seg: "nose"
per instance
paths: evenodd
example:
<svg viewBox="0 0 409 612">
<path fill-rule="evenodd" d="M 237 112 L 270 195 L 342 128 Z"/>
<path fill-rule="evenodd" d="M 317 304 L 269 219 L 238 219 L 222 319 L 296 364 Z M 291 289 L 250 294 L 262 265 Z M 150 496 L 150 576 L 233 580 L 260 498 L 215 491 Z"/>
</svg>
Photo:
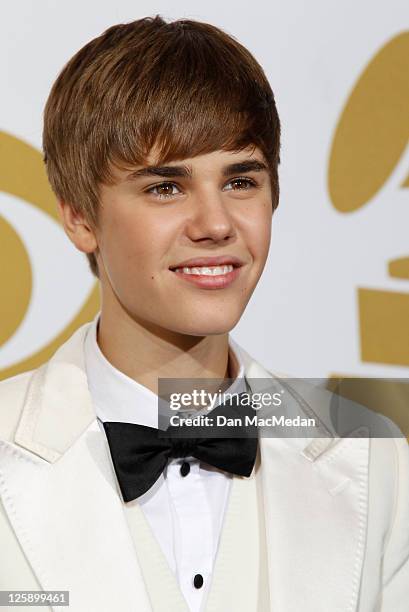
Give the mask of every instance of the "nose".
<svg viewBox="0 0 409 612">
<path fill-rule="evenodd" d="M 191 240 L 195 241 L 204 240 L 210 240 L 215 242 L 219 242 L 227 239 L 235 235 L 235 229 L 234 220 L 231 213 L 228 208 L 228 204 L 223 199 L 221 192 L 213 192 L 197 196 L 192 204 L 192 210 L 187 227 L 187 233 Z"/>
</svg>

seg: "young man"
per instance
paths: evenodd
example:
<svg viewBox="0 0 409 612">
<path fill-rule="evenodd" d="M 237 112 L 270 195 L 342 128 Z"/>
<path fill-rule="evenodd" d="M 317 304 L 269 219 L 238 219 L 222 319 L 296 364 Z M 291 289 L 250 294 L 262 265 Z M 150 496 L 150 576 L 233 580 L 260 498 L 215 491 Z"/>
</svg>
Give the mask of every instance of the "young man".
<svg viewBox="0 0 409 612">
<path fill-rule="evenodd" d="M 52 88 L 45 110 L 44 151 L 49 180 L 57 196 L 65 230 L 76 247 L 87 255 L 101 286 L 101 312 L 94 322 L 79 329 L 45 366 L 0 384 L 0 429 L 0 590 L 69 590 L 70 610 L 77 612 L 160 612 L 288 612 L 373 611 L 404 612 L 409 598 L 409 474 L 407 442 L 400 436 L 370 439 L 356 433 L 340 439 L 330 423 L 327 392 L 318 392 L 307 405 L 302 398 L 292 406 L 298 414 L 315 414 L 318 437 L 261 437 L 253 443 L 215 440 L 213 449 L 192 446 L 162 447 L 155 438 L 158 426 L 158 378 L 214 378 L 227 381 L 230 393 L 257 389 L 257 380 L 275 378 L 228 336 L 237 324 L 261 276 L 269 250 L 272 215 L 278 203 L 279 122 L 273 94 L 261 67 L 241 44 L 211 25 L 187 20 L 165 23 L 159 16 L 112 27 L 81 49 L 66 65 Z M 42 609 L 57 609 L 57 602 Z"/>
</svg>

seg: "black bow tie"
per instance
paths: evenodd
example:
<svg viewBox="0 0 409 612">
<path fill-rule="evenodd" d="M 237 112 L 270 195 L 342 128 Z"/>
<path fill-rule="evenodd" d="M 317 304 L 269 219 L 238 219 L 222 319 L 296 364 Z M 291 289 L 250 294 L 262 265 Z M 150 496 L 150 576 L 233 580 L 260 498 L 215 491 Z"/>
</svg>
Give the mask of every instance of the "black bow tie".
<svg viewBox="0 0 409 612">
<path fill-rule="evenodd" d="M 165 432 L 151 427 L 131 423 L 115 422 L 103 422 L 115 471 L 124 501 L 128 502 L 140 496 L 151 488 L 166 467 L 168 459 L 192 456 L 208 464 L 230 473 L 242 476 L 250 476 L 255 463 L 258 443 L 257 428 L 253 425 L 246 425 L 246 416 L 255 417 L 253 406 L 242 405 L 240 399 L 247 394 L 242 393 L 237 396 L 237 404 L 222 404 L 206 413 L 216 424 L 218 415 L 238 419 L 240 424 L 228 427 L 206 426 L 170 426 Z M 182 430 L 189 433 L 189 438 L 179 436 Z M 171 436 L 164 437 L 167 433 Z"/>
</svg>

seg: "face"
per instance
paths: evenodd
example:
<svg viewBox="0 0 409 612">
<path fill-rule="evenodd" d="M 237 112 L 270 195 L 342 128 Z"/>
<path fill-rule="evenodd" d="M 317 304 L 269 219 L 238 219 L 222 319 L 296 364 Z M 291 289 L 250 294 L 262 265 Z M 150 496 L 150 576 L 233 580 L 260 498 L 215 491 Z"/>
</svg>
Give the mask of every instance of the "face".
<svg viewBox="0 0 409 612">
<path fill-rule="evenodd" d="M 150 158 L 148 166 L 115 172 L 115 185 L 102 186 L 98 228 L 95 232 L 103 302 L 110 304 L 110 309 L 123 309 L 142 325 L 156 326 L 186 335 L 203 336 L 228 332 L 237 324 L 256 286 L 265 265 L 271 239 L 272 200 L 270 178 L 265 160 L 260 150 L 253 147 L 238 153 L 219 151 L 159 166 Z"/>
</svg>

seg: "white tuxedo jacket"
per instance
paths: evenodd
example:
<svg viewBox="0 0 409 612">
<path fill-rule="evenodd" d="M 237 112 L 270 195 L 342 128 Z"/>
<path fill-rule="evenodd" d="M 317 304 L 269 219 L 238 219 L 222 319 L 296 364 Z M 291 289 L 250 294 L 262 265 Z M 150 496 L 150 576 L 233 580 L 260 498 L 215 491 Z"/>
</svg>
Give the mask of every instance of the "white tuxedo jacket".
<svg viewBox="0 0 409 612">
<path fill-rule="evenodd" d="M 407 612 L 409 608 L 409 452 L 405 438 L 337 437 L 328 418 L 328 391 L 321 390 L 308 401 L 308 410 L 314 412 L 326 436 L 311 438 L 260 438 L 258 461 L 250 478 L 234 477 L 205 612 Z M 188 612 L 186 603 L 136 500 L 125 505 L 121 498 L 105 438 L 98 425 L 88 389 L 84 363 L 83 343 L 88 324 L 72 336 L 43 367 L 0 383 L 0 590 L 70 590 L 70 612 Z M 254 389 L 258 380 L 274 377 L 241 348 L 250 385 Z M 60 607 L 42 607 L 38 610 L 65 610 Z M 298 405 L 299 413 L 305 417 L 305 406 Z"/>
</svg>

